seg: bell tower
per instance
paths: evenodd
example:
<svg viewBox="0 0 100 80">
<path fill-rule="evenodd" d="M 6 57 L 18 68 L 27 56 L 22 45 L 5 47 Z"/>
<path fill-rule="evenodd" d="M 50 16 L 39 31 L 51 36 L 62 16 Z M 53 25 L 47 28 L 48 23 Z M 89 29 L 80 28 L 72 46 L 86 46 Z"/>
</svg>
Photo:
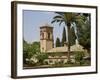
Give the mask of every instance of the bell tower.
<svg viewBox="0 0 100 80">
<path fill-rule="evenodd" d="M 50 25 L 44 25 L 46 26 L 41 26 L 40 29 L 40 48 L 41 52 L 46 52 L 51 49 L 53 48 L 53 27 L 48 26 Z"/>
</svg>

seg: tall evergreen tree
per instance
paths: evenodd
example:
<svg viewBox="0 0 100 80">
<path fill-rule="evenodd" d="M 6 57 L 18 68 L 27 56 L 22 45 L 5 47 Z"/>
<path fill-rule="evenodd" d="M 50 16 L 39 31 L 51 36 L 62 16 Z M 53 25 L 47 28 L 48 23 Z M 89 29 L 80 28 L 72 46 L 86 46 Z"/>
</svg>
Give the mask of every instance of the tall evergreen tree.
<svg viewBox="0 0 100 80">
<path fill-rule="evenodd" d="M 71 46 L 75 44 L 75 41 L 77 37 L 76 38 L 74 27 L 72 27 L 70 33 L 71 37 L 70 38 L 70 44 Z"/>
<path fill-rule="evenodd" d="M 62 36 L 62 44 L 60 45 L 64 46 L 64 42 L 66 42 L 66 31 L 64 26 Z"/>
<path fill-rule="evenodd" d="M 61 46 L 60 41 L 60 40 L 57 36 L 56 43 L 56 47 L 60 47 Z"/>
<path fill-rule="evenodd" d="M 86 49 L 90 52 L 91 46 L 91 25 L 90 14 L 84 14 L 84 15 L 86 18 L 85 22 L 85 26 L 81 27 L 78 27 L 79 30 L 78 35 L 79 39 L 79 43 Z"/>
</svg>

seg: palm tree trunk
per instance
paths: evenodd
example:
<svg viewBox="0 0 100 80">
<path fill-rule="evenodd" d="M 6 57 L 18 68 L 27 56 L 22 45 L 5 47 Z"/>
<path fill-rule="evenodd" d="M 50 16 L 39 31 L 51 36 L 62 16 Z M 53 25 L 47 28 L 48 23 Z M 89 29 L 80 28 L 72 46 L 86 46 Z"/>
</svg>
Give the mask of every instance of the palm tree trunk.
<svg viewBox="0 0 100 80">
<path fill-rule="evenodd" d="M 70 28 L 71 24 L 69 23 L 67 23 L 68 31 L 68 56 L 67 54 L 68 58 L 68 63 L 70 63 Z"/>
</svg>

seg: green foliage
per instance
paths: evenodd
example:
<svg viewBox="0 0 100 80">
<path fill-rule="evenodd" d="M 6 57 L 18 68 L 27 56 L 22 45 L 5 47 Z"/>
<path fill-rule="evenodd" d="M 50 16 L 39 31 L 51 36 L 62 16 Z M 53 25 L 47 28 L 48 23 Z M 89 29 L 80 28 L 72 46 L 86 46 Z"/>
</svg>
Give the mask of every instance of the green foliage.
<svg viewBox="0 0 100 80">
<path fill-rule="evenodd" d="M 26 63 L 26 59 L 30 59 L 33 55 L 40 52 L 40 46 L 39 42 L 34 42 L 31 44 L 27 43 L 24 39 L 23 42 L 23 62 Z"/>
<path fill-rule="evenodd" d="M 71 35 L 70 40 L 70 45 L 74 45 L 75 43 L 76 37 L 74 29 L 74 27 L 72 27 L 70 31 L 70 37 Z"/>
<path fill-rule="evenodd" d="M 64 26 L 62 36 L 62 44 L 60 45 L 64 46 L 64 44 L 66 41 L 66 31 Z"/>
<path fill-rule="evenodd" d="M 81 66 L 83 64 L 84 60 L 83 56 L 84 58 L 84 55 L 85 57 L 84 52 L 75 52 L 75 61 L 79 63 Z"/>
<path fill-rule="evenodd" d="M 78 27 L 78 32 L 79 42 L 83 47 L 89 51 L 90 51 L 91 43 L 91 25 L 90 18 L 88 18 L 91 16 L 88 16 L 90 14 L 86 14 L 88 15 L 85 14 L 85 15 L 89 17 L 86 19 L 88 20 L 85 20 L 85 25 L 82 26 L 84 27 Z"/>
<path fill-rule="evenodd" d="M 29 48 L 29 44 L 24 40 L 23 41 L 23 62 L 26 63 L 26 58 L 30 58 Z"/>
<path fill-rule="evenodd" d="M 60 47 L 61 45 L 60 40 L 57 36 L 56 43 L 56 47 Z"/>
<path fill-rule="evenodd" d="M 34 42 L 31 44 L 27 43 L 24 39 L 23 44 L 23 60 L 25 64 L 33 65 L 37 65 L 37 63 L 39 64 L 43 64 L 44 60 L 48 58 L 47 54 L 45 53 L 40 53 L 40 42 Z M 26 59 L 30 60 L 27 62 Z M 36 62 L 35 63 L 35 61 L 36 61 Z M 39 62 L 37 62 L 37 61 L 38 61 Z"/>
<path fill-rule="evenodd" d="M 40 42 L 34 42 L 31 44 L 32 52 L 35 54 L 40 52 Z"/>
<path fill-rule="evenodd" d="M 48 55 L 45 53 L 39 53 L 41 54 L 37 54 L 36 58 L 38 59 L 39 63 L 43 65 L 44 61 L 44 60 L 48 58 Z"/>
</svg>

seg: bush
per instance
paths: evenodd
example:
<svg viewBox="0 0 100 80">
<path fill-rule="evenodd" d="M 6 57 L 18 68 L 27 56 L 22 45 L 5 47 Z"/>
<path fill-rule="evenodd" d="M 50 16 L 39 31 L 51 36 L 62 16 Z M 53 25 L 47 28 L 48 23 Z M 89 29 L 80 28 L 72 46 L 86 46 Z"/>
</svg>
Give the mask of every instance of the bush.
<svg viewBox="0 0 100 80">
<path fill-rule="evenodd" d="M 84 55 L 84 52 L 75 52 L 75 59 L 76 63 L 79 63 L 80 65 L 84 64 L 84 57 L 83 59 Z"/>
<path fill-rule="evenodd" d="M 39 63 L 43 65 L 44 64 L 44 60 L 48 58 L 48 57 L 46 53 L 40 53 L 38 54 L 37 54 L 36 58 L 37 58 Z"/>
</svg>

